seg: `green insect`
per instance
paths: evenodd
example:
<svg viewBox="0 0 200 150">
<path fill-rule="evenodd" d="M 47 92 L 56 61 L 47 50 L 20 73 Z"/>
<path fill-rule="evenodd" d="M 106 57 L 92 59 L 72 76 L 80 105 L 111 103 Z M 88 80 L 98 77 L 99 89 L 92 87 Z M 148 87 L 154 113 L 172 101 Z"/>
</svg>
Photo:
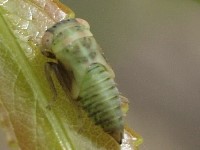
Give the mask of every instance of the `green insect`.
<svg viewBox="0 0 200 150">
<path fill-rule="evenodd" d="M 117 142 L 121 144 L 123 136 L 124 127 L 124 123 L 123 119 L 124 115 L 122 105 L 127 105 L 127 99 L 121 96 L 118 90 L 114 81 L 114 73 L 113 71 L 106 61 L 99 46 L 90 31 L 90 26 L 85 20 L 76 18 L 77 19 L 70 19 L 64 20 L 56 24 L 47 30 L 44 35 L 42 39 L 42 44 L 44 49 L 42 51 L 43 54 L 48 57 L 56 60 L 58 62 L 47 62 L 45 66 L 46 75 L 48 80 L 50 84 L 50 87 L 54 93 L 54 100 L 57 94 L 51 75 L 54 71 L 61 85 L 66 92 L 70 94 L 71 98 L 78 101 L 82 107 L 88 114 L 89 117 L 94 121 L 96 125 L 100 125 L 104 130 L 106 132 L 110 134 Z"/>
</svg>

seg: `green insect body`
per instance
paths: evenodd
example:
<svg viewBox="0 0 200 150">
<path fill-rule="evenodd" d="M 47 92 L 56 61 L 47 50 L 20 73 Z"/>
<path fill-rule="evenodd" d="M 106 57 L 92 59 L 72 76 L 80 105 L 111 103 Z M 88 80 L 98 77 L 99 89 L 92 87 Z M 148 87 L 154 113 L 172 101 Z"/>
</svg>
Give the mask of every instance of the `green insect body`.
<svg viewBox="0 0 200 150">
<path fill-rule="evenodd" d="M 106 61 L 102 54 L 101 49 L 92 35 L 89 25 L 85 20 L 75 18 L 77 19 L 70 19 L 62 21 L 47 30 L 42 40 L 43 46 L 45 49 L 41 52 L 48 57 L 56 59 L 57 63 L 52 63 L 49 66 L 53 67 L 60 82 L 63 87 L 70 93 L 71 97 L 79 102 L 83 109 L 87 112 L 89 117 L 96 123 L 94 124 L 100 125 L 104 130 L 106 132 L 113 136 L 117 142 L 121 143 L 123 136 L 124 125 L 123 118 L 123 114 L 121 108 L 121 97 L 114 81 L 114 74 L 112 70 Z"/>
</svg>

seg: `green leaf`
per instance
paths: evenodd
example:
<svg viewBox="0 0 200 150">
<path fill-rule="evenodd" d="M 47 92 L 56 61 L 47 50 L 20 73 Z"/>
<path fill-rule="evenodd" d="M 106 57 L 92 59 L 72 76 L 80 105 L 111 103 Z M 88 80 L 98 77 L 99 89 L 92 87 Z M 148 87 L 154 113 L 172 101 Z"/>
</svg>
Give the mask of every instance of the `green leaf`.
<svg viewBox="0 0 200 150">
<path fill-rule="evenodd" d="M 74 13 L 67 7 L 65 7 L 57 1 L 31 0 L 0 0 L 0 84 L 0 114 L 3 119 L 2 124 L 7 128 L 7 132 L 9 135 L 9 145 L 15 149 L 43 150 L 56 149 L 54 150 L 64 149 L 68 150 L 111 149 L 119 149 L 120 147 L 118 143 L 109 135 L 103 131 L 100 127 L 94 125 L 94 124 L 87 116 L 87 115 L 74 101 L 70 100 L 58 83 L 56 81 L 56 87 L 59 95 L 51 110 L 45 109 L 52 97 L 52 94 L 44 74 L 44 65 L 47 60 L 40 52 L 40 41 L 42 36 L 47 28 L 57 22 L 65 18 L 74 17 Z M 130 134 L 128 143 L 133 150 L 133 140 L 132 140 Z"/>
</svg>

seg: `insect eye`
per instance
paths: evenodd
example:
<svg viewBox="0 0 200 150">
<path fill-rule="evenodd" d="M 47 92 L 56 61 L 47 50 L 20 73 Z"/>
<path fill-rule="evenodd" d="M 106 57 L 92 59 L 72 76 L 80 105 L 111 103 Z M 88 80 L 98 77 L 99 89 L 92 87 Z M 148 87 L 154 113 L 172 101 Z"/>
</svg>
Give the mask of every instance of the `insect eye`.
<svg viewBox="0 0 200 150">
<path fill-rule="evenodd" d="M 47 31 L 48 32 L 45 32 L 44 36 L 42 38 L 42 46 L 46 49 L 51 49 L 51 45 L 53 40 L 53 34 Z"/>
</svg>

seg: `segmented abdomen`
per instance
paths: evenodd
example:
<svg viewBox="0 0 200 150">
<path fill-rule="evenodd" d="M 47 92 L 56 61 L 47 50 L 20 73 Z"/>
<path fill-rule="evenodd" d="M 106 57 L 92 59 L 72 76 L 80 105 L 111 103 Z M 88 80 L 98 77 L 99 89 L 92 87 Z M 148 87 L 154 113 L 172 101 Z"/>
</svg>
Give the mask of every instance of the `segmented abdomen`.
<svg viewBox="0 0 200 150">
<path fill-rule="evenodd" d="M 86 112 L 88 112 L 89 117 L 91 117 L 97 125 L 100 125 L 106 132 L 111 133 L 118 132 L 123 133 L 123 119 L 121 110 L 120 106 L 120 102 L 119 93 L 115 83 L 111 76 L 104 66 L 100 64 L 96 63 L 95 63 L 90 66 L 90 67 L 84 78 L 80 88 L 79 100 L 82 106 Z"/>
</svg>

